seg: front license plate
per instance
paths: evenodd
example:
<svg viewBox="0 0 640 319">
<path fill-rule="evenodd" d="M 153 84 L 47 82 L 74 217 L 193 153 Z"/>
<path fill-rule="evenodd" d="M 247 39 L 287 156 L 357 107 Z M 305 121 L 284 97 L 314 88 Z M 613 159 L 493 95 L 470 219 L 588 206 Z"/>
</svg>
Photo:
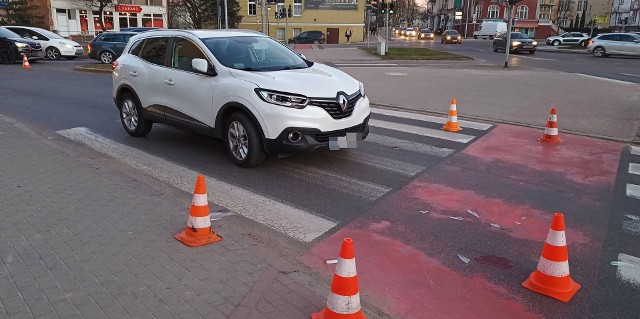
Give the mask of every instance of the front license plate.
<svg viewBox="0 0 640 319">
<path fill-rule="evenodd" d="M 527 49 L 532 48 L 532 46 L 523 46 L 523 48 Z"/>
</svg>

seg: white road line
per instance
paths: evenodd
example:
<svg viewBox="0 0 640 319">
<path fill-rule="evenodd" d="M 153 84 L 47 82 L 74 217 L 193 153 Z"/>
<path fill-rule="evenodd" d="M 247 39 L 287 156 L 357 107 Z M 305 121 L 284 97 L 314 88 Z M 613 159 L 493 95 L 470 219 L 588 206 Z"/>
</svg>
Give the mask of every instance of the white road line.
<svg viewBox="0 0 640 319">
<path fill-rule="evenodd" d="M 624 254 L 619 252 L 617 262 L 611 262 L 611 264 L 617 266 L 617 278 L 631 285 L 640 286 L 640 258 Z"/>
<path fill-rule="evenodd" d="M 281 162 L 275 163 L 276 169 L 281 172 L 304 180 L 310 182 L 319 182 L 323 185 L 334 189 L 338 191 L 346 193 L 369 200 L 375 200 L 382 196 L 392 189 L 387 187 L 335 173 L 322 169 L 288 161 L 285 163 Z"/>
<path fill-rule="evenodd" d="M 320 217 L 308 212 L 295 208 L 209 176 L 205 176 L 208 189 L 207 195 L 210 201 L 223 206 L 234 212 L 265 225 L 299 240 L 309 242 L 336 226 L 335 222 Z M 91 148 L 114 158 L 134 168 L 185 191 L 191 193 L 198 173 L 168 161 L 131 147 L 116 142 L 99 135 L 84 127 L 79 127 L 60 131 L 56 133 L 86 145 Z"/>
<path fill-rule="evenodd" d="M 407 73 L 402 73 L 390 72 L 386 72 L 385 75 L 390 76 L 407 76 Z"/>
<path fill-rule="evenodd" d="M 639 185 L 631 184 L 627 183 L 629 184 L 626 184 L 626 195 L 633 198 L 640 199 L 640 187 Z"/>
<path fill-rule="evenodd" d="M 632 74 L 625 73 L 621 73 L 619 74 L 633 77 L 640 77 L 640 75 Z"/>
<path fill-rule="evenodd" d="M 373 113 L 404 118 L 421 120 L 425 121 L 438 123 L 445 124 L 448 118 L 442 117 L 432 116 L 414 113 L 383 109 L 375 108 L 371 108 L 371 112 Z M 492 125 L 484 123 L 475 122 L 459 120 L 458 123 L 460 126 L 465 127 L 481 130 L 486 130 L 492 127 Z"/>
<path fill-rule="evenodd" d="M 368 123 L 372 126 L 382 128 L 414 134 L 441 139 L 447 140 L 460 143 L 467 143 L 475 138 L 473 136 L 449 132 L 447 131 L 433 129 L 404 124 L 371 119 Z"/>
<path fill-rule="evenodd" d="M 512 55 L 513 57 L 520 58 L 525 58 L 537 60 L 552 61 L 556 61 L 556 59 L 552 59 L 542 58 L 526 56 L 516 55 Z"/>
<path fill-rule="evenodd" d="M 436 156 L 441 157 L 445 157 L 455 152 L 455 150 L 453 149 L 436 147 L 431 145 L 397 138 L 370 133 L 367 137 L 364 142 L 369 142 L 391 147 L 396 147 L 407 150 L 424 154 Z"/>
<path fill-rule="evenodd" d="M 630 153 L 634 155 L 640 155 L 640 147 L 635 146 L 631 146 L 630 149 Z"/>
<path fill-rule="evenodd" d="M 335 66 L 396 66 L 399 64 L 389 63 L 336 63 Z"/>
<path fill-rule="evenodd" d="M 628 172 L 628 173 L 638 175 L 640 175 L 640 164 L 633 163 L 629 163 Z"/>
<path fill-rule="evenodd" d="M 620 84 L 635 85 L 639 85 L 636 83 L 625 81 L 612 79 L 601 77 L 584 74 L 578 73 L 572 73 L 574 74 L 589 78 L 606 81 Z"/>
<path fill-rule="evenodd" d="M 345 152 L 332 152 L 327 155 L 338 160 L 344 159 L 356 162 L 361 165 L 368 166 L 410 177 L 415 175 L 424 170 L 426 167 L 415 165 L 378 156 L 373 156 L 367 153 L 366 153 L 353 150 Z"/>
</svg>

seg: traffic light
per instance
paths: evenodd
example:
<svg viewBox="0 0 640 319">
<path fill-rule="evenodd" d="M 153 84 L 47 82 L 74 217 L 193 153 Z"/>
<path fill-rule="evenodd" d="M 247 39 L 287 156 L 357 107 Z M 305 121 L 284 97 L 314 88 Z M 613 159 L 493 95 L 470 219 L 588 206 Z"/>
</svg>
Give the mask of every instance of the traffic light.
<svg viewBox="0 0 640 319">
<path fill-rule="evenodd" d="M 292 13 L 293 13 L 291 4 L 289 4 L 287 10 L 287 17 L 290 18 L 292 17 Z"/>
<path fill-rule="evenodd" d="M 389 4 L 388 13 L 389 11 L 389 15 L 393 15 L 394 13 L 394 8 L 395 4 L 396 3 L 392 2 Z"/>
<path fill-rule="evenodd" d="M 380 5 L 380 13 L 384 15 L 385 14 L 387 9 L 387 4 L 383 1 L 385 0 L 382 0 L 382 3 Z"/>
</svg>

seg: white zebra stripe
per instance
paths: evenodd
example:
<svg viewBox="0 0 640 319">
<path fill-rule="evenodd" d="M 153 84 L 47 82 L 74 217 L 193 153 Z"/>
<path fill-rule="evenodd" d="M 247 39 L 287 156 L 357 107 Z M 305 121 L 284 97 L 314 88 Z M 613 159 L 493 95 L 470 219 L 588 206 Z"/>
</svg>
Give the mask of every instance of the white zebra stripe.
<svg viewBox="0 0 640 319">
<path fill-rule="evenodd" d="M 433 116 L 422 114 L 406 112 L 397 111 L 393 110 L 376 108 L 371 108 L 371 113 L 391 116 L 418 120 L 442 124 L 446 124 L 446 118 L 443 117 Z M 492 127 L 492 125 L 484 123 L 468 121 L 461 120 L 457 122 L 463 127 L 465 127 L 480 130 L 486 130 Z"/>
<path fill-rule="evenodd" d="M 187 223 L 187 227 L 200 228 L 207 228 L 211 226 L 211 223 L 210 216 L 202 217 L 194 217 L 190 215 L 189 214 Z"/>
<path fill-rule="evenodd" d="M 629 163 L 628 172 L 628 173 L 638 175 L 640 175 L 640 164 L 633 163 Z"/>
<path fill-rule="evenodd" d="M 640 186 L 635 184 L 628 184 L 630 183 L 626 184 L 626 195 L 633 198 L 640 199 Z"/>
<path fill-rule="evenodd" d="M 353 314 L 361 309 L 360 299 L 359 292 L 352 296 L 341 296 L 331 292 L 327 300 L 327 308 L 336 313 L 341 314 Z"/>
<path fill-rule="evenodd" d="M 370 143 L 374 143 L 390 147 L 395 147 L 424 154 L 436 156 L 441 157 L 445 157 L 454 153 L 456 151 L 453 149 L 436 147 L 431 145 L 397 138 L 370 133 L 364 142 Z"/>
<path fill-rule="evenodd" d="M 640 147 L 635 146 L 631 146 L 630 149 L 631 154 L 636 155 L 640 155 Z"/>
<path fill-rule="evenodd" d="M 566 236 L 564 231 L 557 231 L 550 229 L 548 235 L 545 242 L 551 245 L 560 247 L 565 246 L 566 246 Z"/>
<path fill-rule="evenodd" d="M 335 274 L 341 277 L 345 278 L 349 278 L 353 277 L 357 275 L 356 268 L 355 258 L 349 259 L 347 259 L 339 258 L 338 263 L 336 267 Z"/>
<path fill-rule="evenodd" d="M 467 143 L 475 138 L 475 136 L 468 135 L 456 133 L 422 127 L 399 123 L 385 121 L 372 119 L 369 122 L 370 126 L 403 132 L 413 134 L 447 140 L 460 143 Z"/>
<path fill-rule="evenodd" d="M 550 135 L 558 135 L 558 128 L 545 128 L 545 129 L 544 133 Z"/>
<path fill-rule="evenodd" d="M 570 272 L 569 271 L 569 266 L 568 261 L 558 262 L 548 260 L 541 256 L 538 264 L 537 269 L 541 272 L 550 276 L 557 277 L 562 277 L 569 276 Z"/>
<path fill-rule="evenodd" d="M 194 194 L 192 200 L 192 205 L 197 206 L 206 206 L 208 205 L 208 201 L 207 196 L 206 194 Z"/>
<path fill-rule="evenodd" d="M 549 117 L 549 121 L 553 122 L 557 122 L 557 115 L 550 115 Z"/>
</svg>

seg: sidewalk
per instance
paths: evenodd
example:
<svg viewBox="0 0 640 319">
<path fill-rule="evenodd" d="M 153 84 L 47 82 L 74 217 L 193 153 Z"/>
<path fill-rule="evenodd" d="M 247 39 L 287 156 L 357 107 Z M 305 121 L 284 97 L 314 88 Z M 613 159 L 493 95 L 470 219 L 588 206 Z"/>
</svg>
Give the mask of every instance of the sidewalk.
<svg viewBox="0 0 640 319">
<path fill-rule="evenodd" d="M 251 223 L 240 216 L 230 216 L 213 222 L 215 231 L 225 237 L 221 242 L 197 248 L 189 248 L 172 237 L 186 226 L 191 195 L 173 188 L 138 172 L 115 169 L 116 164 L 69 142 L 56 140 L 55 134 L 48 137 L 37 134 L 19 123 L 0 115 L 0 201 L 0 318 L 306 318 L 324 307 L 329 290 L 330 276 L 321 283 L 305 272 L 304 268 L 288 260 L 286 245 L 262 244 L 261 234 L 249 226 L 251 237 L 236 232 L 236 225 Z M 221 209 L 210 203 L 211 211 Z M 280 244 L 288 239 L 275 239 Z"/>
</svg>

